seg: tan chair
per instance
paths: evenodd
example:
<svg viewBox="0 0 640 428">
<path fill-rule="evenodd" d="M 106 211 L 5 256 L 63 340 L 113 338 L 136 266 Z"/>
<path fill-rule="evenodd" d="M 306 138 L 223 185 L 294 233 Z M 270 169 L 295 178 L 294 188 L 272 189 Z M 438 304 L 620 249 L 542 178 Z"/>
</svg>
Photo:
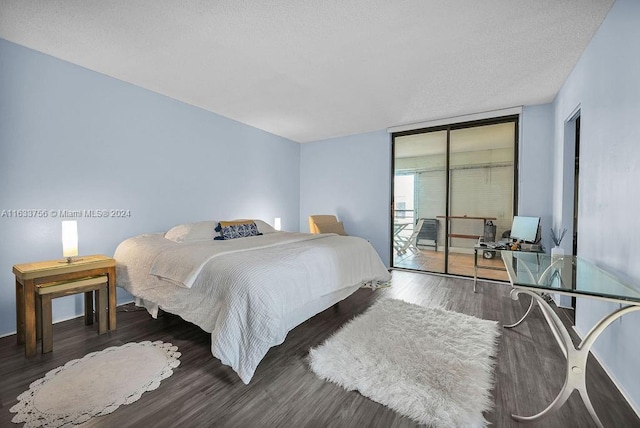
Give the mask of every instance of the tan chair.
<svg viewBox="0 0 640 428">
<path fill-rule="evenodd" d="M 310 233 L 314 234 L 323 233 L 335 233 L 339 235 L 345 236 L 347 235 L 345 231 L 342 223 L 337 220 L 336 216 L 332 215 L 310 215 L 309 218 L 309 225 Z"/>
</svg>

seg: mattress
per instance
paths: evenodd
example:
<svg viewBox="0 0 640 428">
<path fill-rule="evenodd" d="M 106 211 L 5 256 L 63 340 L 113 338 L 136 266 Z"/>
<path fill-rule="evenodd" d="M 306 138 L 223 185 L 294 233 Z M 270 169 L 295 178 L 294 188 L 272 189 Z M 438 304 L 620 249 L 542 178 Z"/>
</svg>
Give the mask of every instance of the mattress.
<svg viewBox="0 0 640 428">
<path fill-rule="evenodd" d="M 146 307 L 154 317 L 160 308 L 195 324 L 212 335 L 212 354 L 237 372 L 244 383 L 249 383 L 258 365 L 270 347 L 281 344 L 289 331 L 302 322 L 351 294 L 361 286 L 377 287 L 390 281 L 390 274 L 371 245 L 362 238 L 329 234 L 317 235 L 283 232 L 224 241 L 202 240 L 191 242 L 176 242 L 165 238 L 163 234 L 146 234 L 127 239 L 119 245 L 114 256 L 117 262 L 117 284 L 136 297 L 137 303 Z"/>
</svg>

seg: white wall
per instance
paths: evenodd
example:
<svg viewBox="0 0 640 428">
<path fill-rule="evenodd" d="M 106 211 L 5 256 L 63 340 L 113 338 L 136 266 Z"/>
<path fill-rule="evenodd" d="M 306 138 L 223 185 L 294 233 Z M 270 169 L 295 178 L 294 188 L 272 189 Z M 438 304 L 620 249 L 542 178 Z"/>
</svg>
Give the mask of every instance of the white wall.
<svg viewBox="0 0 640 428">
<path fill-rule="evenodd" d="M 640 2 L 633 0 L 617 0 L 554 101 L 556 158 L 554 188 L 554 221 L 568 228 L 573 205 L 564 203 L 572 196 L 562 192 L 563 182 L 571 173 L 570 150 L 565 153 L 565 122 L 579 105 L 581 114 L 581 134 L 578 235 L 578 255 L 616 274 L 640 290 L 640 260 L 636 248 L 640 238 L 638 184 L 640 180 L 640 43 Z M 595 343 L 594 352 L 605 368 L 628 396 L 636 409 L 640 409 L 640 343 L 637 333 L 640 329 L 640 313 L 635 312 L 626 316 L 609 327 Z M 619 306 L 587 299 L 578 299 L 576 316 L 577 330 L 584 335 L 603 316 Z M 565 251 L 570 250 L 571 238 L 564 241 Z"/>
<path fill-rule="evenodd" d="M 300 231 L 308 232 L 308 216 L 315 214 L 334 214 L 342 221 L 348 234 L 362 237 L 368 239 L 377 251 L 386 266 L 390 264 L 390 214 L 391 148 L 390 135 L 385 131 L 374 132 L 302 144 L 300 154 Z"/>
<path fill-rule="evenodd" d="M 210 219 L 261 218 L 271 223 L 275 217 L 281 217 L 284 230 L 299 230 L 299 144 L 197 108 L 5 41 L 0 39 L 0 210 L 35 209 L 51 210 L 124 209 L 132 211 L 129 218 L 78 218 L 80 254 L 112 254 L 121 240 L 136 234 L 166 230 L 175 224 Z M 15 332 L 15 293 L 12 264 L 62 258 L 60 218 L 16 218 L 0 216 L 0 336 Z M 82 295 L 53 300 L 54 321 L 82 314 Z M 119 287 L 119 303 L 132 298 Z"/>
</svg>

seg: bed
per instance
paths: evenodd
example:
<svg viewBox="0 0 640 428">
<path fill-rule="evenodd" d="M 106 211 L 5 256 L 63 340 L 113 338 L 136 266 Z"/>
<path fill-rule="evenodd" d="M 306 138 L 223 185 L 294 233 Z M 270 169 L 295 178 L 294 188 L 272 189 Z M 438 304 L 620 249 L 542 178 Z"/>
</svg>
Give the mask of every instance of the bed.
<svg viewBox="0 0 640 428">
<path fill-rule="evenodd" d="M 259 235 L 222 240 L 215 230 L 219 222 L 211 221 L 179 225 L 164 233 L 143 234 L 125 240 L 117 247 L 114 257 L 117 262 L 117 284 L 135 297 L 136 304 L 145 307 L 155 319 L 159 309 L 178 315 L 212 334 L 211 353 L 234 370 L 245 384 L 249 383 L 259 363 L 271 347 L 281 344 L 289 331 L 299 324 L 347 297 L 361 287 L 378 287 L 390 282 L 390 274 L 369 242 L 361 238 L 331 234 L 309 234 L 276 231 L 264 221 L 253 220 Z"/>
</svg>

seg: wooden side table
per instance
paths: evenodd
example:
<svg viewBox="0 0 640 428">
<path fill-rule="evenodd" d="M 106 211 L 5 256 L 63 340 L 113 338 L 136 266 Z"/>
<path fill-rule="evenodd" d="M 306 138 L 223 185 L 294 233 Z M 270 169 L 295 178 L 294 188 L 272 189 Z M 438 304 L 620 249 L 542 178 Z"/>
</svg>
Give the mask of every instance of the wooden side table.
<svg viewBox="0 0 640 428">
<path fill-rule="evenodd" d="M 35 287 L 37 295 L 36 310 L 36 339 L 38 339 L 38 330 L 41 329 L 42 345 L 42 354 L 52 352 L 53 346 L 52 315 L 52 299 L 73 294 L 84 293 L 85 297 L 85 302 L 84 306 L 85 314 L 85 325 L 89 325 L 93 324 L 94 318 L 93 296 L 95 292 L 96 303 L 95 308 L 95 316 L 98 320 L 98 334 L 104 334 L 107 330 L 108 275 L 101 275 L 84 279 L 49 283 L 40 285 Z"/>
<path fill-rule="evenodd" d="M 16 302 L 17 336 L 18 344 L 25 343 L 25 356 L 29 358 L 36 355 L 36 287 L 55 282 L 62 283 L 80 279 L 106 275 L 108 279 L 108 330 L 116 330 L 116 296 L 115 259 L 102 255 L 79 256 L 73 263 L 67 263 L 62 259 L 14 265 L 13 270 L 16 281 Z"/>
</svg>

